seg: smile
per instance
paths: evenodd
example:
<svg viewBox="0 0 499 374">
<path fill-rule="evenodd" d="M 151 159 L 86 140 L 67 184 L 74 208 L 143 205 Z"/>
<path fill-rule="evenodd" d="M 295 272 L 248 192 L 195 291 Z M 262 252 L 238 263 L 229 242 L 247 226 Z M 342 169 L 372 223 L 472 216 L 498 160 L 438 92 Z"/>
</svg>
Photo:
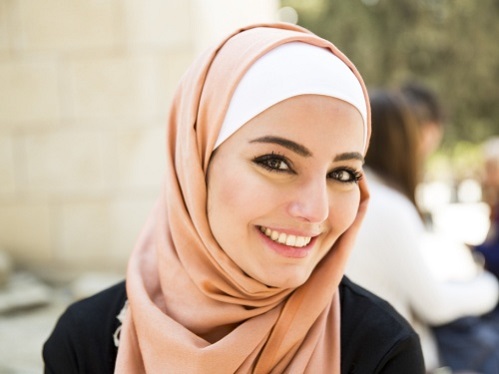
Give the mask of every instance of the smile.
<svg viewBox="0 0 499 374">
<path fill-rule="evenodd" d="M 299 247 L 297 248 L 303 247 L 309 244 L 312 238 L 312 237 L 305 236 L 289 235 L 285 233 L 276 231 L 269 228 L 260 227 L 260 231 L 273 241 L 282 244 L 293 247 Z"/>
</svg>

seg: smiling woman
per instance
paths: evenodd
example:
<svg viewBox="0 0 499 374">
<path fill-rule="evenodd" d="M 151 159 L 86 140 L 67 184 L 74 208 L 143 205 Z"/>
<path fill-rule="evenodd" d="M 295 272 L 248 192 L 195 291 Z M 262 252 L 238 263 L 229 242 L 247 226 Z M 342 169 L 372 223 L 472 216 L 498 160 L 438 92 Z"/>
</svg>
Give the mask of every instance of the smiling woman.
<svg viewBox="0 0 499 374">
<path fill-rule="evenodd" d="M 370 133 L 369 107 L 366 91 L 360 75 L 348 59 L 330 43 L 297 26 L 283 24 L 249 26 L 230 35 L 215 48 L 206 52 L 189 70 L 177 90 L 167 127 L 167 162 L 164 192 L 145 226 L 130 258 L 126 281 L 91 298 L 78 302 L 65 311 L 43 349 L 47 372 L 141 373 L 145 372 L 228 373 L 424 373 L 418 337 L 407 323 L 386 303 L 343 277 L 345 265 L 366 209 L 368 193 L 362 167 Z"/>
</svg>

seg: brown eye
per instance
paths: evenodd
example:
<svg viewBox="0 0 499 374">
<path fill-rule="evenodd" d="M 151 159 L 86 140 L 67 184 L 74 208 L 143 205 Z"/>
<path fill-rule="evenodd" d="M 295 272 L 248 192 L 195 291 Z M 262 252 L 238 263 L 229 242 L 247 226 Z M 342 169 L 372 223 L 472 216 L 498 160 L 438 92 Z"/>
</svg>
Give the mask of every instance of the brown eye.
<svg viewBox="0 0 499 374">
<path fill-rule="evenodd" d="M 273 169 L 284 170 L 288 169 L 288 168 L 285 162 L 281 160 L 277 159 L 271 159 L 266 162 L 268 167 Z"/>
<path fill-rule="evenodd" d="M 287 160 L 282 156 L 275 154 L 269 154 L 267 155 L 257 157 L 252 161 L 270 171 L 281 172 L 290 172 L 292 171 Z"/>
<path fill-rule="evenodd" d="M 328 178 L 329 178 L 333 179 L 342 183 L 357 183 L 361 178 L 361 173 L 355 170 L 347 169 L 344 168 L 342 169 L 335 170 L 330 173 L 329 172 Z"/>
</svg>

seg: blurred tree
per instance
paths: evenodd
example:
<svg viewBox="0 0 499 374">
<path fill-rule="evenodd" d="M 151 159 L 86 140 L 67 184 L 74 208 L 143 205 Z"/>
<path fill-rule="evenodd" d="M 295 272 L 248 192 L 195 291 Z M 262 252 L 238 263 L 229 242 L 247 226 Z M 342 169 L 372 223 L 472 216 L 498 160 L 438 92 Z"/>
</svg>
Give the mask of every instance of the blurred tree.
<svg viewBox="0 0 499 374">
<path fill-rule="evenodd" d="M 443 144 L 451 147 L 461 140 L 472 142 L 477 142 L 492 134 L 499 134 L 499 21 L 499 0 L 350 0 L 346 1 L 336 0 L 281 0 L 281 5 L 293 7 L 299 14 L 298 23 L 334 43 L 349 56 L 362 73 L 368 86 L 395 86 L 407 80 L 419 80 L 437 91 L 449 115 L 449 122 Z"/>
</svg>

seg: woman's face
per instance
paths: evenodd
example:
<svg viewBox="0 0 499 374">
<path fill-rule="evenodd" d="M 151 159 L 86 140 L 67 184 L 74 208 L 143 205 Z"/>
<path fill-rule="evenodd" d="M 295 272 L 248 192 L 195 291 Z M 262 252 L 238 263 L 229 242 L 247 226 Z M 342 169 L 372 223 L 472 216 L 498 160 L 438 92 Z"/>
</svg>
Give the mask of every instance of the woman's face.
<svg viewBox="0 0 499 374">
<path fill-rule="evenodd" d="M 294 288 L 304 283 L 341 234 L 353 223 L 360 201 L 360 191 L 357 183 L 362 173 L 363 157 L 363 123 L 360 113 L 352 105 L 340 100 L 320 95 L 304 95 L 288 99 L 269 108 L 247 123 L 221 144 L 213 156 L 208 169 L 208 218 L 213 235 L 227 255 L 248 275 L 271 287 Z"/>
</svg>

